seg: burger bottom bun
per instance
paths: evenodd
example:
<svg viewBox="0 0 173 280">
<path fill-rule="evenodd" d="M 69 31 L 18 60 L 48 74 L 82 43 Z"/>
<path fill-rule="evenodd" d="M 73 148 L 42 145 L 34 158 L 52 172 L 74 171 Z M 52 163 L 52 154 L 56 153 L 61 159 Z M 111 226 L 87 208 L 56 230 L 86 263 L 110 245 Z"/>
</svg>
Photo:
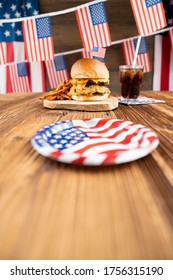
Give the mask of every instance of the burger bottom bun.
<svg viewBox="0 0 173 280">
<path fill-rule="evenodd" d="M 111 94 L 106 93 L 102 95 L 72 95 L 72 99 L 78 101 L 101 101 L 106 100 L 109 96 Z"/>
</svg>

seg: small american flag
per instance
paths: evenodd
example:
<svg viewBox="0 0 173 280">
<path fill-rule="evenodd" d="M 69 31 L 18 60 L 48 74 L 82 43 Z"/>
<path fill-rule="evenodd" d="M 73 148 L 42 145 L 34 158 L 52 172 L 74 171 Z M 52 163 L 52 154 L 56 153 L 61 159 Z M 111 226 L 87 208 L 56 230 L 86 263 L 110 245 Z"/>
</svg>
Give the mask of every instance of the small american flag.
<svg viewBox="0 0 173 280">
<path fill-rule="evenodd" d="M 100 2 L 102 3 L 97 3 L 92 5 L 86 6 L 82 8 L 77 8 L 75 11 L 77 21 L 82 41 L 83 45 L 87 52 L 91 50 L 93 46 L 103 47 L 111 45 L 111 37 L 109 27 L 107 20 L 104 4 L 104 3 Z"/>
<path fill-rule="evenodd" d="M 12 92 L 16 93 L 17 92 L 30 92 L 29 80 L 27 66 L 25 62 L 21 63 L 13 64 L 9 65 L 10 75 L 12 87 Z"/>
<path fill-rule="evenodd" d="M 41 17 L 43 18 L 30 19 L 22 21 L 23 27 L 24 40 L 26 47 L 26 53 L 28 61 L 42 61 L 50 59 L 53 59 L 54 55 L 54 47 L 52 34 L 52 30 L 51 26 L 50 17 Z"/>
<path fill-rule="evenodd" d="M 69 74 L 66 65 L 65 60 L 63 55 L 59 56 L 55 56 L 53 60 L 46 60 L 45 63 L 47 73 L 49 81 L 49 84 L 51 89 L 56 88 L 58 84 L 64 81 L 69 79 Z"/>
<path fill-rule="evenodd" d="M 151 33 L 159 29 L 163 28 L 167 25 L 165 13 L 162 0 L 130 0 L 131 5 L 134 16 L 139 34 L 142 35 L 146 35 Z"/>
<path fill-rule="evenodd" d="M 97 59 L 101 61 L 102 62 L 106 61 L 105 60 L 105 56 L 106 50 L 105 48 L 97 47 L 94 46 L 91 52 L 92 55 L 94 59 Z"/>
<path fill-rule="evenodd" d="M 144 65 L 144 72 L 150 72 L 151 70 L 151 66 L 147 43 L 145 37 L 142 37 L 141 40 L 137 57 L 136 61 L 136 65 Z M 136 48 L 138 39 L 131 39 L 124 41 L 123 44 L 124 55 L 125 63 L 128 65 L 132 65 L 133 63 Z"/>
</svg>

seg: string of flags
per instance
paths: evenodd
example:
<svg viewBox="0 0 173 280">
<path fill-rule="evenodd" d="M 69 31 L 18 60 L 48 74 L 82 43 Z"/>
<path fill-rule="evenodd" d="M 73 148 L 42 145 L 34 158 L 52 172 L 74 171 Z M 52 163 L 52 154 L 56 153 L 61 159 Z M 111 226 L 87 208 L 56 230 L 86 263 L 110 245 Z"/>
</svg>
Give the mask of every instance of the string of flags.
<svg viewBox="0 0 173 280">
<path fill-rule="evenodd" d="M 49 83 L 50 88 L 53 89 L 62 81 L 69 79 L 69 75 L 65 60 L 64 54 L 55 54 L 52 30 L 50 17 L 64 13 L 75 12 L 76 19 L 83 47 L 80 51 L 82 57 L 91 57 L 99 60 L 105 63 L 106 48 L 118 42 L 112 42 L 111 35 L 104 5 L 105 0 L 98 1 L 94 1 L 69 9 L 63 11 L 55 12 L 44 15 L 38 15 L 38 1 L 31 0 L 24 6 L 25 1 L 20 1 L 24 3 L 20 7 L 17 0 L 0 2 L 0 17 L 6 17 L 0 21 L 0 76 L 4 78 L 4 84 L 0 83 L 0 93 L 13 92 L 41 92 L 46 90 L 44 67 L 45 68 Z M 130 38 L 122 40 L 122 45 L 126 64 L 132 64 L 136 49 L 138 39 L 141 39 L 138 53 L 136 63 L 144 65 L 144 71 L 148 72 L 152 71 L 146 38 L 154 32 L 167 26 L 166 18 L 162 0 L 130 0 L 131 5 L 139 35 L 135 38 Z M 173 28 L 170 28 L 169 32 L 173 49 Z M 10 28 L 6 28 L 7 24 Z"/>
<path fill-rule="evenodd" d="M 130 2 L 134 16 L 139 35 L 143 36 L 151 33 L 159 29 L 161 29 L 168 25 L 167 24 L 165 12 L 162 0 L 130 0 Z"/>
</svg>

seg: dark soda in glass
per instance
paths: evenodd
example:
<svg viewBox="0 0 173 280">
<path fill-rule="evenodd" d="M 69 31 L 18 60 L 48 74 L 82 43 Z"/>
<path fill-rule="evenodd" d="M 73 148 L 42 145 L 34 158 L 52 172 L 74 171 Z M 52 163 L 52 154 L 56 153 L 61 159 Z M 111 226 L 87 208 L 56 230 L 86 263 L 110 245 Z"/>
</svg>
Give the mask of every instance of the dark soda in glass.
<svg viewBox="0 0 173 280">
<path fill-rule="evenodd" d="M 140 93 L 140 88 L 142 81 L 144 73 L 144 66 L 136 66 L 122 65 L 120 66 L 119 67 L 120 82 L 121 90 L 121 95 L 123 99 L 137 99 Z"/>
</svg>

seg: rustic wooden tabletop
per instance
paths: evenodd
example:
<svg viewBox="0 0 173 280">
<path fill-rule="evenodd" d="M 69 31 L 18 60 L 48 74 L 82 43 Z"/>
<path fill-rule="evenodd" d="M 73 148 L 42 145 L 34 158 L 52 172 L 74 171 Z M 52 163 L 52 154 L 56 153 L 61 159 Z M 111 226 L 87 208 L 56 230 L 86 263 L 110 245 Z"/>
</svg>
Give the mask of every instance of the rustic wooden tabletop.
<svg viewBox="0 0 173 280">
<path fill-rule="evenodd" d="M 100 112 L 92 112 L 61 110 L 53 110 L 44 108 L 39 98 L 40 94 L 10 94 L 0 97 L 0 226 L 0 259 L 7 259 L 155 259 L 173 259 L 173 253 L 173 120 L 173 92 L 151 92 L 142 92 L 146 96 L 164 100 L 167 103 L 132 106 L 119 105 L 115 110 Z M 160 143 L 154 151 L 145 157 L 131 162 L 118 165 L 104 166 L 95 166 L 71 165 L 60 163 L 42 156 L 34 150 L 31 144 L 31 138 L 38 130 L 46 125 L 59 121 L 81 119 L 86 118 L 104 118 L 129 120 L 143 125 L 150 128 L 157 133 Z"/>
</svg>

